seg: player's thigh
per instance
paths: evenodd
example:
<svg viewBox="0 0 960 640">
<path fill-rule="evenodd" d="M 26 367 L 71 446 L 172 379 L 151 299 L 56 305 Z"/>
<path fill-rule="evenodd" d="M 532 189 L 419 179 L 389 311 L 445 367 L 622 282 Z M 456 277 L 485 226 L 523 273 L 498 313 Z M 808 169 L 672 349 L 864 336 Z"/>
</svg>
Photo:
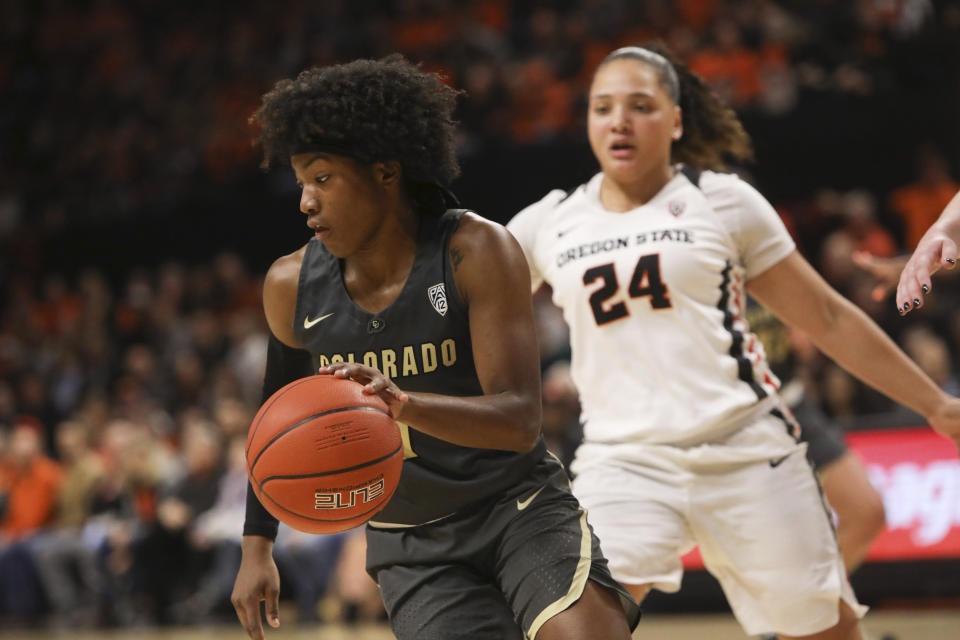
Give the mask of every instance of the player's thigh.
<svg viewBox="0 0 960 640">
<path fill-rule="evenodd" d="M 379 571 L 377 576 L 392 630 L 399 640 L 522 640 L 524 635 L 502 593 L 487 576 L 483 576 L 463 565 L 417 566 L 396 565 Z"/>
<path fill-rule="evenodd" d="M 820 471 L 820 480 L 829 503 L 837 513 L 841 526 L 846 522 L 860 523 L 865 528 L 878 530 L 883 527 L 885 517 L 882 497 L 870 481 L 864 466 L 852 452 L 848 451 Z"/>
<path fill-rule="evenodd" d="M 679 473 L 675 476 L 642 467 L 630 470 L 609 466 L 592 468 L 579 474 L 572 485 L 574 493 L 588 512 L 588 519 L 597 536 L 614 578 L 624 585 L 637 586 L 650 584 L 663 591 L 674 592 L 679 589 L 683 571 L 680 555 L 693 544 L 685 516 L 682 511 L 685 507 L 687 490 Z"/>
<path fill-rule="evenodd" d="M 615 602 L 614 620 L 609 622 L 611 628 L 626 629 L 634 627 L 639 616 L 639 609 L 626 590 L 612 578 L 598 540 L 589 526 L 586 513 L 570 492 L 568 483 L 551 482 L 538 489 L 529 503 L 516 500 L 498 507 L 498 515 L 503 523 L 503 532 L 496 553 L 496 579 L 522 627 L 530 638 L 539 637 L 538 632 L 553 618 L 562 614 L 572 620 L 603 603 Z M 597 588 L 610 595 L 597 596 Z M 580 614 L 570 614 L 574 609 Z"/>
<path fill-rule="evenodd" d="M 736 468 L 727 472 L 701 475 L 692 496 L 691 525 L 706 566 L 719 580 L 736 616 L 749 634 L 757 634 L 771 631 L 800 636 L 824 630 L 838 623 L 838 603 L 843 600 L 859 613 L 860 609 L 847 580 L 830 516 L 811 467 L 799 446 L 791 455 L 773 463 L 765 461 Z"/>
</svg>

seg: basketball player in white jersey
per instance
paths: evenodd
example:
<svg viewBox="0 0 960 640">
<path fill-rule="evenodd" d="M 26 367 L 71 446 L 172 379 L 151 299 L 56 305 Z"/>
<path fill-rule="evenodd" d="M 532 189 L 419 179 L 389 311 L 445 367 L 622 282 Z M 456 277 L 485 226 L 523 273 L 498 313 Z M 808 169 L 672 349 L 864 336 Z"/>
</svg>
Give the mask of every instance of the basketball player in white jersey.
<svg viewBox="0 0 960 640">
<path fill-rule="evenodd" d="M 731 110 L 683 65 L 649 49 L 630 47 L 614 51 L 596 70 L 589 97 L 588 135 L 602 172 L 572 192 L 554 191 L 517 215 L 509 225 L 525 251 L 535 287 L 547 282 L 571 329 L 572 373 L 581 396 L 584 439 L 572 467 L 575 491 L 587 509 L 615 576 L 639 601 L 652 587 L 676 592 L 682 575 L 681 554 L 697 543 L 708 569 L 720 582 L 738 620 L 749 635 L 774 632 L 782 638 L 857 639 L 862 612 L 849 584 L 828 513 L 798 437 L 799 429 L 777 395 L 778 384 L 743 316 L 748 292 L 788 324 L 806 331 L 821 349 L 856 376 L 925 416 L 936 430 L 954 437 L 960 435 L 960 401 L 943 393 L 866 315 L 838 294 L 802 258 L 773 208 L 757 191 L 734 175 L 716 172 L 725 158 L 746 159 L 751 154 L 748 138 Z"/>
</svg>

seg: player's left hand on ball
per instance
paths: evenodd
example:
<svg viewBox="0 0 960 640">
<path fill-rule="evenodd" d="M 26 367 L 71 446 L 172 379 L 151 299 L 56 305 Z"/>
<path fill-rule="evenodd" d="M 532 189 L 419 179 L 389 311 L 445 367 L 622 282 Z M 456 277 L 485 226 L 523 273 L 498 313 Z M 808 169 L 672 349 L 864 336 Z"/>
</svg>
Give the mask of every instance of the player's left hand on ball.
<svg viewBox="0 0 960 640">
<path fill-rule="evenodd" d="M 387 403 L 392 417 L 396 420 L 400 417 L 404 404 L 409 400 L 408 394 L 400 389 L 391 379 L 375 368 L 353 363 L 334 363 L 319 369 L 318 373 L 332 375 L 342 378 L 347 378 L 364 385 L 364 394 L 376 394 Z"/>
</svg>

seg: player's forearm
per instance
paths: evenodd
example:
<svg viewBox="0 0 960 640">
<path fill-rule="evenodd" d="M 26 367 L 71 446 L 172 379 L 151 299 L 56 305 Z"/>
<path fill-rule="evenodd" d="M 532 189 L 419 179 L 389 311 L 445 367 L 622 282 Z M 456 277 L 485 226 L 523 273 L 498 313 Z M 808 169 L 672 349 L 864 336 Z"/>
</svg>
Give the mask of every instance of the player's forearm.
<svg viewBox="0 0 960 640">
<path fill-rule="evenodd" d="M 839 297 L 833 305 L 833 321 L 829 329 L 813 336 L 814 342 L 823 352 L 856 377 L 898 402 L 925 416 L 931 415 L 946 397 L 943 391 L 861 310 L 849 301 Z"/>
<path fill-rule="evenodd" d="M 241 550 L 246 555 L 262 555 L 271 556 L 274 545 L 274 539 L 256 534 L 244 534 L 241 543 Z"/>
<path fill-rule="evenodd" d="M 441 439 L 461 446 L 525 452 L 535 447 L 540 431 L 541 409 L 539 399 L 532 395 L 512 392 L 472 397 L 458 397 L 426 393 L 410 393 L 399 420 L 420 431 Z"/>
<path fill-rule="evenodd" d="M 249 482 L 248 483 L 245 517 L 243 528 L 243 533 L 244 537 L 252 535 L 267 538 L 272 542 L 276 537 L 278 529 L 278 521 L 263 507 Z"/>
<path fill-rule="evenodd" d="M 939 232 L 945 234 L 956 243 L 960 243 L 960 192 L 958 192 L 946 207 L 936 222 L 931 227 L 925 235 L 927 235 Z"/>
</svg>

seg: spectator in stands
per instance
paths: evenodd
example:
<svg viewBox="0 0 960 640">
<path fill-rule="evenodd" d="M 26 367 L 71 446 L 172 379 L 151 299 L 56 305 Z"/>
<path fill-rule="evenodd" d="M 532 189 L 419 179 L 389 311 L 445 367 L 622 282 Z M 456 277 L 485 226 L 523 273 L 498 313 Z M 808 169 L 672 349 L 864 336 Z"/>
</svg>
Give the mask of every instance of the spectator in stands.
<svg viewBox="0 0 960 640">
<path fill-rule="evenodd" d="M 932 145 L 927 145 L 920 149 L 917 160 L 917 176 L 915 181 L 896 190 L 890 195 L 890 206 L 903 220 L 906 226 L 906 247 L 910 250 L 916 248 L 920 240 L 958 191 L 960 186 L 950 175 L 945 158 Z"/>
<path fill-rule="evenodd" d="M 196 585 L 188 597 L 175 606 L 174 617 L 181 622 L 192 622 L 205 621 L 220 608 L 226 608 L 229 614 L 229 597 L 240 562 L 241 552 L 238 533 L 245 513 L 247 481 L 245 450 L 246 436 L 235 434 L 227 443 L 225 472 L 219 477 L 215 502 L 209 508 L 198 513 L 188 526 L 187 535 L 190 547 L 196 551 L 209 556 L 210 568 L 196 577 Z"/>
<path fill-rule="evenodd" d="M 56 512 L 56 504 L 63 480 L 63 470 L 59 464 L 44 454 L 43 425 L 30 416 L 21 416 L 14 421 L 10 438 L 8 453 L 0 463 L 0 491 L 6 495 L 4 512 L 0 521 L 0 540 L 10 543 L 28 537 L 53 520 Z"/>
<path fill-rule="evenodd" d="M 43 426 L 32 416 L 21 416 L 14 421 L 7 446 L 0 464 L 0 493 L 4 506 L 0 522 L 0 612 L 26 616 L 37 616 L 43 605 L 43 595 L 29 549 L 29 539 L 53 520 L 58 495 L 63 481 L 63 472 L 60 466 L 44 454 Z"/>
<path fill-rule="evenodd" d="M 79 422 L 67 421 L 59 424 L 56 429 L 57 454 L 64 471 L 62 487 L 58 494 L 55 517 L 51 525 L 31 540 L 30 550 L 52 613 L 51 621 L 64 627 L 89 626 L 97 621 L 98 598 L 102 590 L 100 575 L 96 562 L 96 550 L 84 534 L 84 529 L 91 518 L 104 473 L 102 463 L 91 447 L 89 433 L 85 425 Z"/>
</svg>

